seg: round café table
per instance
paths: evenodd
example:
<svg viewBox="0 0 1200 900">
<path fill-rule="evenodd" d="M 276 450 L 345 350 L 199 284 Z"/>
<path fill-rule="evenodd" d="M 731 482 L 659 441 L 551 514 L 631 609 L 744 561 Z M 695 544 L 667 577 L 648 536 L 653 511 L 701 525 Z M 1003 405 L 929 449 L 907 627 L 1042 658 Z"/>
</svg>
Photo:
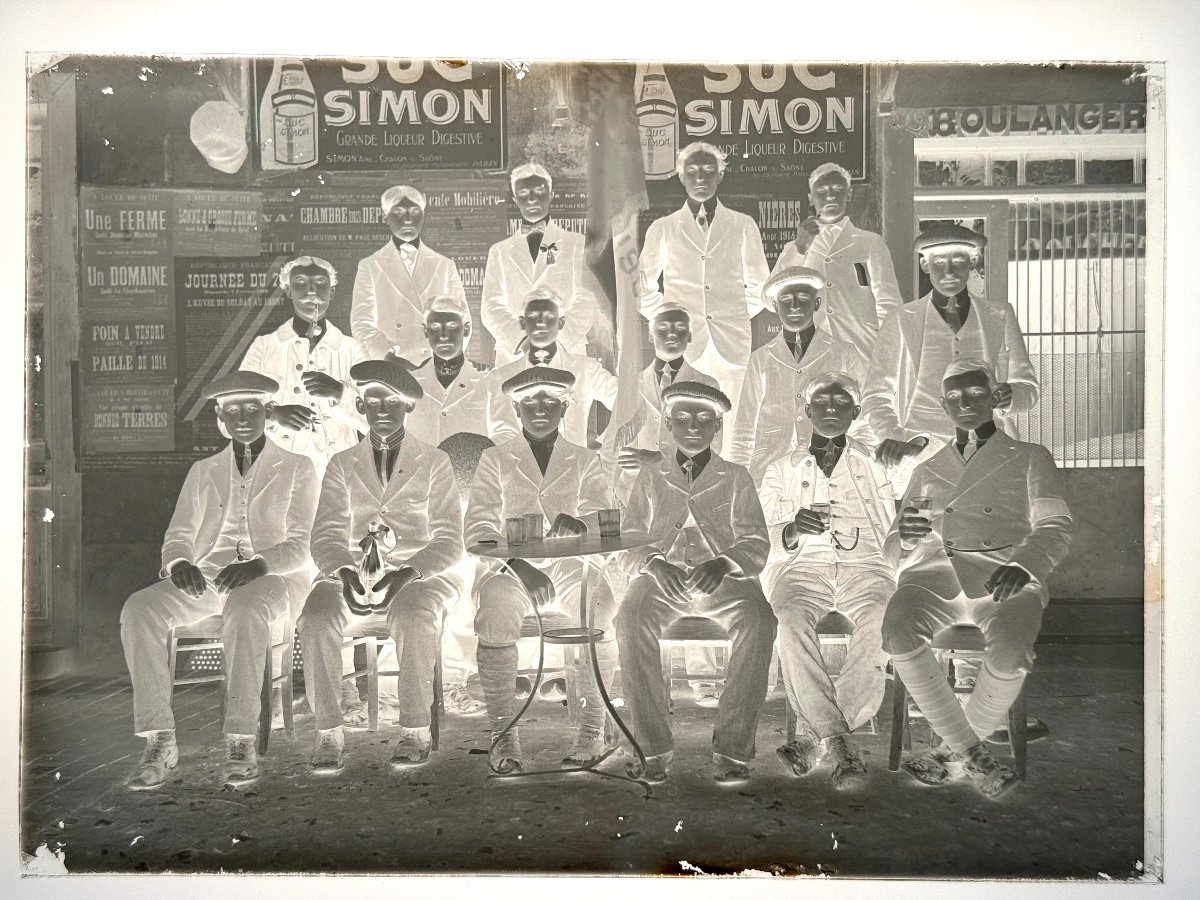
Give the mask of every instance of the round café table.
<svg viewBox="0 0 1200 900">
<path fill-rule="evenodd" d="M 604 684 L 594 649 L 595 642 L 604 635 L 604 631 L 592 627 L 590 607 L 587 601 L 589 579 L 596 567 L 596 560 L 616 552 L 647 546 L 656 540 L 650 535 L 639 532 L 623 532 L 617 537 L 603 537 L 597 533 L 590 532 L 582 535 L 531 540 L 512 546 L 504 542 L 474 544 L 466 549 L 471 555 L 487 558 L 537 560 L 578 557 L 583 563 L 579 600 L 579 627 L 541 629 L 544 643 L 567 645 L 587 645 L 596 684 L 608 713 L 637 755 L 638 761 L 627 766 L 628 775 L 602 771 L 596 768 L 618 749 L 620 741 L 591 763 L 582 766 L 504 773 L 491 772 L 487 778 L 511 778 L 582 773 L 640 784 L 648 797 L 653 793 L 649 783 L 642 779 L 646 762 L 645 754 L 615 708 Z M 492 741 L 492 746 L 517 725 L 536 695 L 543 673 L 544 653 L 540 653 L 536 678 L 529 696 L 513 718 Z"/>
</svg>

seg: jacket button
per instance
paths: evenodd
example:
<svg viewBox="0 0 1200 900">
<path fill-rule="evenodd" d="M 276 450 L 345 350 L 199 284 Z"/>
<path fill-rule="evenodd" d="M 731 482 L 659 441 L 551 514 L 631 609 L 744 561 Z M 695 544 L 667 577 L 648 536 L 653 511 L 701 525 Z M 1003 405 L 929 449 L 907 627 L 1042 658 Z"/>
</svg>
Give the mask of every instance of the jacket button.
<svg viewBox="0 0 1200 900">
<path fill-rule="evenodd" d="M 795 395 L 796 399 L 802 399 L 802 393 L 798 393 Z"/>
<path fill-rule="evenodd" d="M 403 327 L 403 323 L 396 323 L 396 328 L 401 328 Z"/>
<path fill-rule="evenodd" d="M 297 363 L 295 367 L 297 371 L 301 371 L 303 370 L 303 366 L 301 363 Z"/>
<path fill-rule="evenodd" d="M 441 414 L 442 417 L 446 417 L 448 416 L 448 412 L 444 411 Z"/>
<path fill-rule="evenodd" d="M 953 508 L 948 506 L 945 510 L 947 514 L 953 513 L 954 509 Z"/>
<path fill-rule="evenodd" d="M 833 287 L 834 283 L 831 281 L 827 281 L 826 283 L 826 287 Z"/>
<path fill-rule="evenodd" d="M 992 542 L 989 540 L 983 540 L 983 546 L 988 547 L 986 546 L 991 546 Z"/>
<path fill-rule="evenodd" d="M 294 393 L 296 394 L 300 394 L 301 392 L 301 388 L 297 386 L 297 387 L 294 388 Z"/>
<path fill-rule="evenodd" d="M 809 482 L 807 481 L 803 481 L 802 483 L 802 487 L 807 487 L 809 486 Z"/>
<path fill-rule="evenodd" d="M 947 547 L 953 547 L 955 543 L 951 540 L 946 540 L 945 543 Z"/>
<path fill-rule="evenodd" d="M 708 320 L 712 320 L 712 316 L 711 315 L 707 315 L 706 318 Z"/>
<path fill-rule="evenodd" d="M 826 257 L 825 260 L 826 263 L 828 263 L 832 261 L 831 258 L 832 257 Z"/>
<path fill-rule="evenodd" d="M 705 290 L 707 291 L 711 291 L 711 286 L 709 285 L 705 285 Z"/>
<path fill-rule="evenodd" d="M 382 515 L 386 515 L 388 513 L 388 509 L 386 507 L 382 507 L 380 510 L 380 514 Z"/>
<path fill-rule="evenodd" d="M 676 523 L 675 525 L 676 529 L 681 529 L 682 525 L 682 523 Z"/>
<path fill-rule="evenodd" d="M 993 508 L 989 506 L 984 508 L 984 512 L 987 513 L 991 513 Z"/>
</svg>

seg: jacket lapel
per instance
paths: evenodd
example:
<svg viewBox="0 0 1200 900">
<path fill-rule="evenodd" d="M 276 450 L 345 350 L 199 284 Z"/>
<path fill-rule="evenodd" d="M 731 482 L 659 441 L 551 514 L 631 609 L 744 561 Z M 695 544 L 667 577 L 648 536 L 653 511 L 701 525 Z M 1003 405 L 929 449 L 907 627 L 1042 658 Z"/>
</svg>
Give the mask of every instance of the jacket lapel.
<svg viewBox="0 0 1200 900">
<path fill-rule="evenodd" d="M 229 501 L 229 495 L 232 473 L 235 469 L 235 463 L 232 450 L 232 440 L 218 456 L 210 458 L 209 475 L 218 498 L 220 507 L 220 518 L 224 517 L 224 510 Z M 267 445 L 274 443 L 268 439 Z"/>
<path fill-rule="evenodd" d="M 706 237 L 701 231 L 690 209 L 685 201 L 684 206 L 674 214 L 677 218 L 679 233 L 699 250 L 704 251 L 706 247 Z"/>
<path fill-rule="evenodd" d="M 262 495 L 278 474 L 278 470 L 283 461 L 282 452 L 273 441 L 268 440 L 254 467 L 260 470 L 254 474 L 253 485 L 254 499 Z"/>
<path fill-rule="evenodd" d="M 731 211 L 718 200 L 709 227 L 706 246 L 708 251 L 712 251 L 730 231 L 732 215 Z M 699 232 L 699 226 L 695 225 L 695 221 L 693 217 L 693 224 Z"/>
<path fill-rule="evenodd" d="M 533 286 L 534 273 L 534 265 L 528 249 L 527 237 L 518 230 L 515 234 L 506 239 L 504 251 L 508 258 L 509 267 L 520 279 L 518 283 L 506 286 L 510 297 L 517 293 L 522 295 Z"/>
<path fill-rule="evenodd" d="M 827 251 L 827 256 L 832 257 L 852 248 L 856 241 L 858 229 L 847 221 L 835 239 L 833 243 Z"/>
<path fill-rule="evenodd" d="M 511 457 L 519 474 L 532 484 L 535 490 L 539 490 L 543 482 L 543 477 L 531 450 L 523 435 L 518 432 L 518 436 L 510 444 Z M 558 454 L 552 454 L 552 465 L 553 457 Z"/>
<path fill-rule="evenodd" d="M 420 466 L 423 451 L 416 441 L 407 436 L 401 443 L 400 452 L 393 468 L 392 474 L 386 488 L 382 490 L 382 499 L 386 501 L 400 491 L 412 478 Z"/>
<path fill-rule="evenodd" d="M 540 251 L 533 269 L 532 279 L 535 286 L 546 272 L 549 266 L 549 253 Z M 553 222 L 549 222 L 542 238 L 542 245 L 546 246 L 559 242 L 562 235 L 563 230 Z M 556 259 L 555 265 L 558 265 L 557 258 L 562 251 L 561 245 L 555 255 Z M 528 248 L 526 244 L 527 257 L 528 255 Z"/>
<path fill-rule="evenodd" d="M 389 240 L 380 259 L 380 267 L 382 272 L 398 293 L 408 298 L 411 304 L 415 302 L 418 292 L 409 273 L 402 260 L 399 252 L 394 243 Z M 420 257 L 426 252 L 423 243 L 418 255 L 418 267 L 420 262 Z M 414 266 L 414 273 L 418 270 Z"/>
<path fill-rule="evenodd" d="M 422 241 L 420 245 L 410 282 L 414 293 L 409 295 L 419 298 L 424 295 L 437 272 L 440 256 Z M 403 262 L 400 269 L 404 269 Z"/>
<path fill-rule="evenodd" d="M 365 487 L 373 498 L 377 500 L 381 498 L 384 490 L 376 472 L 371 442 L 369 435 L 359 442 L 354 449 L 354 474 Z"/>
<path fill-rule="evenodd" d="M 541 487 L 543 491 L 548 489 L 569 472 L 574 470 L 575 450 L 565 444 L 564 438 L 560 435 L 555 444 L 545 474 L 541 479 Z"/>
<path fill-rule="evenodd" d="M 954 492 L 955 500 L 972 489 L 982 481 L 993 476 L 996 471 L 1012 462 L 1016 458 L 1014 441 L 998 429 L 995 434 L 971 458 L 966 464 Z M 958 452 L 953 441 L 946 448 L 948 452 L 957 456 Z"/>
<path fill-rule="evenodd" d="M 822 358 L 829 354 L 832 344 L 832 336 L 822 329 L 818 328 L 799 364 L 806 368 L 815 367 Z M 815 373 L 821 369 L 812 368 Z M 783 349 L 787 349 L 785 344 Z"/>
<path fill-rule="evenodd" d="M 725 483 L 731 474 L 729 464 L 713 451 L 708 462 L 696 480 L 692 484 L 690 492 L 691 496 L 695 498 L 707 491 Z"/>
</svg>

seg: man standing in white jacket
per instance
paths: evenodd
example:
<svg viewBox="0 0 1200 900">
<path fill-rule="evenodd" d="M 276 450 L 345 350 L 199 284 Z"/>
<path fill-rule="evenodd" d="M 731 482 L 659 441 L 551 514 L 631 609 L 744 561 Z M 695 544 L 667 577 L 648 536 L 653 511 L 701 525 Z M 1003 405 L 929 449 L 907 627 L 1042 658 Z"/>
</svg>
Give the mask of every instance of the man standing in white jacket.
<svg viewBox="0 0 1200 900">
<path fill-rule="evenodd" d="M 998 380 L 996 409 L 1001 427 L 1015 434 L 1011 416 L 1029 411 L 1038 401 L 1039 387 L 1014 311 L 1008 303 L 970 297 L 967 286 L 970 270 L 987 243 L 985 237 L 963 226 L 938 223 L 913 241 L 923 271 L 927 273 L 933 286 L 929 294 L 890 313 L 876 343 L 863 395 L 863 411 L 878 442 L 877 457 L 893 470 L 892 479 L 898 494 L 902 494 L 913 465 L 930 457 L 955 436 L 953 423 L 946 418 L 942 405 L 942 372 L 955 360 L 975 358 L 988 364 Z"/>
<path fill-rule="evenodd" d="M 526 164 L 513 169 L 510 178 L 512 193 L 523 219 L 518 231 L 489 248 L 481 302 L 481 316 L 484 326 L 495 340 L 495 367 L 499 368 L 520 358 L 525 350 L 525 334 L 519 322 L 525 297 L 536 288 L 551 288 L 562 300 L 567 321 L 558 340 L 569 353 L 587 355 L 587 335 L 595 316 L 596 294 L 584 254 L 584 236 L 566 231 L 551 218 L 551 207 L 554 197 L 552 176 L 542 165 Z"/>
<path fill-rule="evenodd" d="M 682 305 L 691 316 L 693 338 L 685 357 L 695 368 L 714 377 L 727 397 L 739 397 L 752 345 L 751 319 L 764 308 L 760 291 L 769 273 L 758 226 L 750 216 L 727 208 L 716 197 L 726 166 L 725 155 L 715 146 L 700 141 L 684 147 L 678 155 L 677 172 L 688 197 L 681 209 L 650 224 L 640 259 L 642 286 L 640 301 L 642 315 L 649 319 L 664 301 Z M 721 452 L 727 454 L 731 430 L 726 428 L 721 439 Z"/>
<path fill-rule="evenodd" d="M 827 752 L 833 758 L 832 781 L 840 789 L 862 787 L 866 770 L 860 752 L 851 739 L 852 732 L 878 712 L 885 688 L 880 630 L 885 606 L 896 585 L 882 549 L 895 511 L 894 495 L 885 470 L 873 457 L 872 452 L 847 433 L 860 411 L 860 388 L 855 378 L 845 372 L 819 374 L 807 387 L 804 412 L 812 430 L 806 445 L 768 465 L 759 493 L 770 531 L 771 551 L 764 578 L 767 596 L 779 621 L 779 653 L 783 665 L 786 692 L 799 726 L 797 738 L 776 751 L 794 775 L 807 775 Z M 842 666 L 835 679 L 825 672 L 816 623 L 833 609 L 852 619 L 855 628 Z"/>
<path fill-rule="evenodd" d="M 806 446 L 812 429 L 805 414 L 805 391 L 813 378 L 829 371 L 845 371 L 859 382 L 866 372 L 854 347 L 817 328 L 813 319 L 822 306 L 823 277 L 813 269 L 797 266 L 777 271 L 764 288 L 764 299 L 777 312 L 782 328 L 776 337 L 752 353 L 734 423 L 730 452 L 731 461 L 747 467 L 756 485 L 760 485 L 768 463 L 796 447 Z M 869 442 L 869 432 L 864 423 L 855 427 L 855 437 Z"/>
<path fill-rule="evenodd" d="M 816 168 L 809 177 L 809 196 L 816 214 L 801 223 L 796 240 L 786 246 L 776 262 L 773 273 L 798 264 L 816 270 L 825 278 L 825 304 L 817 319 L 818 327 L 828 331 L 834 338 L 851 344 L 859 354 L 864 372 L 869 361 L 880 326 L 891 311 L 901 306 L 902 300 L 890 252 L 880 235 L 858 227 L 846 216 L 851 190 L 851 174 L 836 163 L 826 163 Z"/>
<path fill-rule="evenodd" d="M 393 237 L 383 247 L 359 263 L 354 286 L 351 319 L 352 333 L 363 345 L 369 359 L 383 359 L 389 351 L 416 364 L 430 353 L 421 328 L 424 300 L 435 295 L 450 295 L 465 301 L 465 292 L 455 262 L 437 252 L 421 239 L 426 207 L 425 195 L 413 186 L 401 185 L 387 189 L 381 196 L 381 207 Z"/>
</svg>

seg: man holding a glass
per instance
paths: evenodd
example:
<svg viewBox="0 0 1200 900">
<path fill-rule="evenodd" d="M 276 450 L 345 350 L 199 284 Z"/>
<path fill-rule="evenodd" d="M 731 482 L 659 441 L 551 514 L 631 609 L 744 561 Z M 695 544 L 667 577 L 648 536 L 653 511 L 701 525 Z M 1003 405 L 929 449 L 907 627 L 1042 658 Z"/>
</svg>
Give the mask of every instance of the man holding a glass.
<svg viewBox="0 0 1200 900">
<path fill-rule="evenodd" d="M 558 433 L 576 377 L 562 369 L 538 365 L 519 371 L 501 385 L 521 425 L 520 435 L 483 452 L 471 488 L 465 520 L 466 546 L 505 541 L 511 546 L 548 538 L 576 535 L 600 529 L 599 511 L 611 505 L 598 454 L 571 442 Z M 494 738 L 488 763 L 496 774 L 509 774 L 525 768 L 517 728 L 504 729 L 514 715 L 519 640 L 523 619 L 537 608 L 541 617 L 576 622 L 583 565 L 579 559 L 528 560 L 515 558 L 504 560 L 480 557 L 475 583 L 478 608 L 475 620 L 478 668 Z M 563 767 L 586 765 L 604 753 L 604 706 L 589 667 L 582 676 L 579 727 Z M 595 605 L 591 619 L 605 633 L 593 646 L 604 682 L 610 682 L 616 662 L 612 623 L 614 601 L 605 579 L 601 576 L 587 591 Z"/>
<path fill-rule="evenodd" d="M 797 716 L 798 736 L 776 752 L 794 775 L 807 775 L 826 754 L 833 762 L 831 777 L 836 788 L 847 789 L 862 787 L 866 771 L 862 756 L 849 735 L 877 712 L 886 689 L 880 631 L 886 604 L 896 587 L 892 568 L 882 552 L 895 509 L 894 496 L 885 467 L 874 458 L 871 449 L 846 435 L 860 411 L 860 386 L 853 376 L 841 371 L 817 375 L 807 386 L 802 414 L 812 433 L 807 445 L 775 460 L 767 467 L 759 494 L 770 529 L 771 553 L 764 579 L 766 593 L 779 621 L 779 650 L 788 700 Z M 834 609 L 854 622 L 853 634 L 840 673 L 832 679 L 826 671 L 817 634 L 817 622 Z"/>
<path fill-rule="evenodd" d="M 1068 552 L 1073 522 L 1051 454 L 1042 446 L 1015 440 L 997 428 L 992 415 L 1002 396 L 989 365 L 979 360 L 960 360 L 946 367 L 942 384 L 942 403 L 956 438 L 915 469 L 898 516 L 886 538 L 885 553 L 898 567 L 898 586 L 887 607 L 882 628 L 883 646 L 891 656 L 895 671 L 944 745 L 904 764 L 907 771 L 925 784 L 943 784 L 960 770 L 990 799 L 997 799 L 1017 782 L 1016 772 L 996 760 L 983 742 L 1004 720 L 1034 661 L 1033 649 L 1048 598 L 1046 579 Z M 937 630 L 969 620 L 982 629 L 985 645 L 984 662 L 965 710 L 958 702 L 929 644 Z"/>
</svg>

